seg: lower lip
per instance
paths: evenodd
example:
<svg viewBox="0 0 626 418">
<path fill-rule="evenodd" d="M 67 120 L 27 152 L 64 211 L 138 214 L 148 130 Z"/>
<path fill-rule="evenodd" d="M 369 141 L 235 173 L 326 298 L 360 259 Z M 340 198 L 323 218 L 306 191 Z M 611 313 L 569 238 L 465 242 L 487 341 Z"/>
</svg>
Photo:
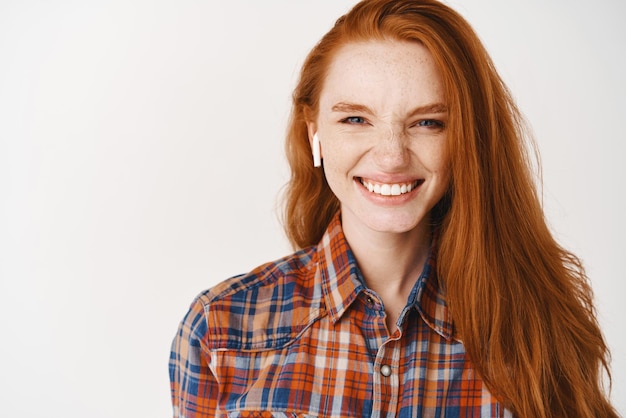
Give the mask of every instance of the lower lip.
<svg viewBox="0 0 626 418">
<path fill-rule="evenodd" d="M 379 205 L 386 205 L 390 206 L 401 205 L 407 202 L 415 197 L 423 184 L 424 182 L 420 183 L 409 192 L 403 194 L 397 195 L 390 195 L 386 196 L 374 193 L 369 191 L 359 180 L 355 178 L 355 182 L 357 186 L 361 193 L 368 199 Z"/>
</svg>

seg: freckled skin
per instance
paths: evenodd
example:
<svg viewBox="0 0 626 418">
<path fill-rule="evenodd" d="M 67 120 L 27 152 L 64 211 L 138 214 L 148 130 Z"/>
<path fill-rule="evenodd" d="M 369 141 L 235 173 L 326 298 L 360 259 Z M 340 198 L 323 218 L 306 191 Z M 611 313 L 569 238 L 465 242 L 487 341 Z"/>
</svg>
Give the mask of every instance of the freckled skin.
<svg viewBox="0 0 626 418">
<path fill-rule="evenodd" d="M 449 176 L 444 158 L 447 115 L 442 84 L 438 71 L 429 52 L 421 44 L 396 41 L 370 41 L 345 45 L 337 52 L 331 65 L 321 93 L 318 118 L 308 124 L 310 136 L 317 132 L 321 145 L 324 171 L 331 188 L 341 203 L 343 224 L 347 234 L 366 234 L 370 231 L 395 234 L 423 234 L 430 210 L 440 200 L 448 186 Z M 385 197 L 368 192 L 360 182 L 361 178 L 381 183 L 420 182 L 418 189 L 399 197 Z M 337 109 L 336 103 L 357 104 L 356 110 Z M 416 112 L 415 110 L 432 105 L 442 106 Z"/>
</svg>

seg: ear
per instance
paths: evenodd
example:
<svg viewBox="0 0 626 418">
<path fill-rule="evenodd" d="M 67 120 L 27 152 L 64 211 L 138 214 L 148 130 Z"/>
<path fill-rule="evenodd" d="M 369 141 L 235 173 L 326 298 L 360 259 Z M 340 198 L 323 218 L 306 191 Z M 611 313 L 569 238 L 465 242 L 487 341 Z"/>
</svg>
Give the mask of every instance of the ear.
<svg viewBox="0 0 626 418">
<path fill-rule="evenodd" d="M 314 152 L 314 148 L 313 139 L 317 133 L 317 126 L 315 122 L 307 122 L 307 126 L 308 136 L 310 147 L 312 151 L 312 153 Z M 320 146 L 320 157 L 324 158 L 323 157 L 323 154 L 321 152 L 321 143 Z"/>
<path fill-rule="evenodd" d="M 312 123 L 307 124 L 307 129 L 311 151 L 312 151 L 313 167 L 317 168 L 322 166 L 321 147 L 319 137 L 314 124 Z"/>
</svg>

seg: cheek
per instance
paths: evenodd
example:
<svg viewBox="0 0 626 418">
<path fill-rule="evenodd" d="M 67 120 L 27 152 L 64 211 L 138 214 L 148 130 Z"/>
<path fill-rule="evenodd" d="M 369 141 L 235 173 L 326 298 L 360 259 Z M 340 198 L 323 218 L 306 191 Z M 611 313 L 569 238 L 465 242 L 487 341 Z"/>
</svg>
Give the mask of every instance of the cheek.
<svg viewBox="0 0 626 418">
<path fill-rule="evenodd" d="M 449 168 L 448 160 L 444 148 L 443 144 L 436 144 L 424 144 L 414 151 L 423 166 L 431 173 L 439 176 L 448 174 Z"/>
<path fill-rule="evenodd" d="M 447 189 L 448 190 L 451 184 L 452 175 L 450 167 L 449 160 L 441 156 L 437 161 L 435 175 L 438 177 L 439 187 L 444 194 Z"/>
<path fill-rule="evenodd" d="M 331 188 L 335 193 L 342 184 L 345 183 L 348 177 L 349 169 L 344 159 L 337 158 L 335 154 L 331 154 L 324 157 L 322 166 L 323 166 L 325 176 L 328 183 Z"/>
<path fill-rule="evenodd" d="M 345 170 L 350 166 L 353 159 L 354 152 L 339 141 L 327 141 L 322 144 L 321 153 L 323 159 L 323 163 L 326 169 L 334 171 L 340 171 Z"/>
<path fill-rule="evenodd" d="M 334 194 L 341 200 L 345 197 L 345 193 L 349 191 L 353 187 L 352 180 L 352 170 L 357 165 L 358 159 L 353 151 L 346 147 L 336 143 L 328 143 L 323 149 L 323 161 L 322 165 L 327 182 Z"/>
<path fill-rule="evenodd" d="M 435 173 L 441 177 L 449 177 L 450 172 L 449 168 L 449 165 L 446 159 L 442 157 L 438 157 L 440 158 L 435 159 L 432 164 L 434 174 Z"/>
</svg>

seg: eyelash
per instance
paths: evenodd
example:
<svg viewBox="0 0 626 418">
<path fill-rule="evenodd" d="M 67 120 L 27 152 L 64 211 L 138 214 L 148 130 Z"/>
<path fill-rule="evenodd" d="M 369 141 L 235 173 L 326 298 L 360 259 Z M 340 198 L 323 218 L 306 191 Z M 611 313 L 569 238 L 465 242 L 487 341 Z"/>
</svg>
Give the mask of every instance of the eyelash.
<svg viewBox="0 0 626 418">
<path fill-rule="evenodd" d="M 425 119 L 417 122 L 412 126 L 421 127 L 435 129 L 443 129 L 445 126 L 444 122 L 434 119 Z M 367 122 L 365 118 L 358 116 L 351 116 L 344 118 L 339 122 L 347 124 L 359 125 L 363 124 Z"/>
<path fill-rule="evenodd" d="M 437 129 L 441 129 L 445 127 L 445 124 L 441 121 L 433 119 L 424 119 L 426 120 L 421 120 L 416 123 L 415 126 L 422 127 Z"/>
<path fill-rule="evenodd" d="M 340 121 L 341 123 L 352 124 L 363 124 L 366 122 L 365 118 L 358 116 L 350 116 L 345 118 Z M 355 119 L 358 119 L 358 121 L 355 121 Z"/>
</svg>

